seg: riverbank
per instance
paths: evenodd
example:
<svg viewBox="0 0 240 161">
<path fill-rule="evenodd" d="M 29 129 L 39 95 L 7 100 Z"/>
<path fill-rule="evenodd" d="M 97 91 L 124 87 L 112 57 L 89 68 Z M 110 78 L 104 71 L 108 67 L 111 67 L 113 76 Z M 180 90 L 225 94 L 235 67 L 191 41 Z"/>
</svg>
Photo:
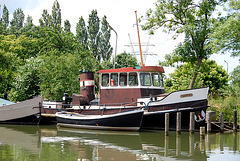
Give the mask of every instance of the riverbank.
<svg viewBox="0 0 240 161">
<path fill-rule="evenodd" d="M 238 113 L 240 109 L 240 97 L 230 96 L 226 96 L 228 97 L 223 97 L 211 98 L 211 96 L 208 100 L 208 102 L 209 108 L 208 106 L 208 111 L 216 111 L 216 120 L 218 120 L 219 122 L 220 118 L 221 112 L 224 112 L 224 121 L 228 122 L 232 122 L 233 120 L 233 111 L 236 109 Z M 239 119 L 239 113 L 238 115 L 238 121 Z"/>
</svg>

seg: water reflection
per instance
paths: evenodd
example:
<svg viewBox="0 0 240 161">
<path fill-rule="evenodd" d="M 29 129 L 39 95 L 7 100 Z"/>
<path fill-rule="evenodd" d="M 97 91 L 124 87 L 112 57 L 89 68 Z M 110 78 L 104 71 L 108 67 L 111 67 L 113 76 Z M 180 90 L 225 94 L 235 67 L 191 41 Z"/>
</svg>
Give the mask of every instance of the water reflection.
<svg viewBox="0 0 240 161">
<path fill-rule="evenodd" d="M 218 160 L 226 157 L 231 160 L 239 160 L 240 156 L 239 145 L 240 136 L 239 133 L 211 134 L 206 135 L 205 139 L 200 138 L 199 133 L 191 134 L 182 132 L 179 136 L 174 132 L 170 132 L 169 136 L 165 136 L 164 131 L 127 132 L 86 130 L 82 130 L 62 128 L 58 129 L 54 126 L 17 126 L 9 125 L 7 126 L 0 126 L 0 160 L 202 160 Z"/>
</svg>

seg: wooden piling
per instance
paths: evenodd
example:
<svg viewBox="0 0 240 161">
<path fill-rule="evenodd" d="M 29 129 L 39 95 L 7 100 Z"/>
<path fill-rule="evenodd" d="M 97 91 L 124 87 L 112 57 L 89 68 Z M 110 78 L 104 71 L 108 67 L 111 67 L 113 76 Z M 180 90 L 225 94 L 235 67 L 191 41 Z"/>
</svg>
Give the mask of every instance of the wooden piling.
<svg viewBox="0 0 240 161">
<path fill-rule="evenodd" d="M 236 132 L 237 132 L 237 113 L 236 108 L 233 113 L 233 131 Z"/>
<path fill-rule="evenodd" d="M 195 129 L 195 123 L 194 116 L 195 112 L 190 112 L 190 116 L 189 127 L 189 131 L 190 133 L 194 133 Z"/>
<path fill-rule="evenodd" d="M 168 136 L 169 130 L 169 113 L 165 113 L 165 135 Z"/>
<path fill-rule="evenodd" d="M 177 112 L 176 125 L 176 130 L 177 134 L 179 134 L 180 136 L 181 132 L 181 112 Z"/>
<path fill-rule="evenodd" d="M 200 127 L 200 136 L 203 140 L 205 137 L 205 127 Z"/>
<path fill-rule="evenodd" d="M 210 133 L 211 131 L 211 113 L 209 112 L 207 112 L 207 132 Z"/>
<path fill-rule="evenodd" d="M 224 112 L 221 112 L 220 121 L 220 128 L 221 134 L 224 130 Z"/>
</svg>

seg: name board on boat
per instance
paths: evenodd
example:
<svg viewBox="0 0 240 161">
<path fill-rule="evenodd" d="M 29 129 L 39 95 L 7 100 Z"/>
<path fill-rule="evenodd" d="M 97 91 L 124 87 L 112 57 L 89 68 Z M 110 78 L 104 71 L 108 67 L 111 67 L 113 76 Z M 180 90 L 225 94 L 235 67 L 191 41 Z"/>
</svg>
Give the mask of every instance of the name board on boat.
<svg viewBox="0 0 240 161">
<path fill-rule="evenodd" d="M 189 94 L 184 94 L 180 95 L 181 98 L 188 97 L 192 97 L 194 95 L 191 93 L 187 93 Z"/>
</svg>

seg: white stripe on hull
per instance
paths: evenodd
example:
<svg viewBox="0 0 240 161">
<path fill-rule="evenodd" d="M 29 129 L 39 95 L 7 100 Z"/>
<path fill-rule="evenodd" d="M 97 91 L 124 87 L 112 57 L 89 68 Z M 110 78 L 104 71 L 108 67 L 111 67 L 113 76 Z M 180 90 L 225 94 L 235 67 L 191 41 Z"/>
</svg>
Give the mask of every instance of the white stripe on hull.
<svg viewBox="0 0 240 161">
<path fill-rule="evenodd" d="M 58 123 L 57 126 L 76 128 L 87 129 L 91 129 L 106 130 L 120 130 L 133 131 L 137 131 L 141 128 L 139 127 L 117 127 L 101 126 L 96 126 L 80 125 L 70 124 Z"/>
</svg>

